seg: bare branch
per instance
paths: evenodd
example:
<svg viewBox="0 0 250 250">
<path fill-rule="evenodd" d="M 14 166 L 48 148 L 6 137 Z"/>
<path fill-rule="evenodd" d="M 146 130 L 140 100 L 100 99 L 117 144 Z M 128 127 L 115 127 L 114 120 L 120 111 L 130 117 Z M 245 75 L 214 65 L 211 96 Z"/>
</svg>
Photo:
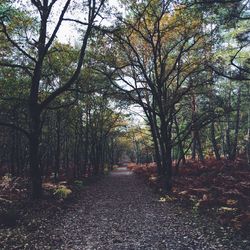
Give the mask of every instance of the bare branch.
<svg viewBox="0 0 250 250">
<path fill-rule="evenodd" d="M 32 68 L 27 66 L 16 64 L 5 62 L 0 62 L 0 66 L 14 68 L 18 68 L 22 69 L 31 76 L 32 76 L 32 75 L 31 71 L 35 69 Z"/>
<path fill-rule="evenodd" d="M 36 59 L 34 58 L 23 49 L 19 46 L 21 45 L 17 45 L 19 44 L 13 40 L 8 33 L 7 28 L 3 21 L 1 21 L 1 24 L 3 28 L 2 31 L 6 37 L 9 42 L 16 48 L 25 56 L 27 57 L 34 62 L 36 62 Z"/>
</svg>

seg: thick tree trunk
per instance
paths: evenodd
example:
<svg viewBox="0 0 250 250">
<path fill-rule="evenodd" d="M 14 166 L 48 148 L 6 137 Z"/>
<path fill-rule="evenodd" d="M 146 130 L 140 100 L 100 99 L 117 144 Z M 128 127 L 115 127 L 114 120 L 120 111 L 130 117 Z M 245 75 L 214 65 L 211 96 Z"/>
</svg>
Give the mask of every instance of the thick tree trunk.
<svg viewBox="0 0 250 250">
<path fill-rule="evenodd" d="M 39 162 L 39 144 L 41 129 L 40 115 L 38 111 L 37 110 L 33 108 L 31 114 L 31 131 L 29 141 L 30 162 L 31 179 L 32 183 L 32 198 L 34 199 L 38 199 L 42 197 L 42 177 L 41 168 Z"/>
<path fill-rule="evenodd" d="M 156 134 L 154 130 L 153 131 L 151 127 L 151 130 L 154 144 L 155 158 L 155 162 L 156 160 L 158 174 L 160 175 L 162 171 L 162 166 L 160 152 L 158 140 Z"/>
<path fill-rule="evenodd" d="M 163 168 L 164 186 L 164 191 L 166 192 L 170 192 L 172 189 L 172 144 L 171 139 L 172 141 L 171 135 L 171 131 L 170 124 L 168 124 L 166 123 L 164 118 L 162 118 L 161 121 L 161 136 L 160 140 L 161 156 L 162 164 Z"/>
</svg>

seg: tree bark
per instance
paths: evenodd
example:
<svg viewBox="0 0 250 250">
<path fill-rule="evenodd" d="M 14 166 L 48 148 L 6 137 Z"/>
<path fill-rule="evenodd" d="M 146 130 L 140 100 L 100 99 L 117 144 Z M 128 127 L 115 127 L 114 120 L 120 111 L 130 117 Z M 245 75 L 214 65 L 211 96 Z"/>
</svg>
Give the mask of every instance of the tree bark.
<svg viewBox="0 0 250 250">
<path fill-rule="evenodd" d="M 186 161 L 185 156 L 185 154 L 183 146 L 183 143 L 180 136 L 180 132 L 178 123 L 176 118 L 175 116 L 174 121 L 176 129 L 177 138 L 178 142 L 178 150 L 179 148 L 178 157 L 178 164 L 176 164 L 176 170 L 177 174 L 179 170 L 179 164 L 181 160 L 184 165 Z"/>
<path fill-rule="evenodd" d="M 213 148 L 215 155 L 216 160 L 220 160 L 221 159 L 219 151 L 217 144 L 217 142 L 215 136 L 215 130 L 214 121 L 212 121 L 210 128 L 211 136 L 211 140 Z"/>
<path fill-rule="evenodd" d="M 56 183 L 58 181 L 60 165 L 60 161 L 61 147 L 60 140 L 61 142 L 61 135 L 60 137 L 61 129 L 61 115 L 59 110 L 56 114 L 56 145 L 55 160 L 55 164 L 54 169 L 55 173 L 54 178 Z"/>
<path fill-rule="evenodd" d="M 31 173 L 32 189 L 32 198 L 35 199 L 39 199 L 41 198 L 43 193 L 42 190 L 42 177 L 41 168 L 39 162 L 39 144 L 41 132 L 41 128 L 40 113 L 36 106 L 31 106 L 30 109 L 30 132 L 29 143 L 30 169 Z"/>
<path fill-rule="evenodd" d="M 239 129 L 240 121 L 240 117 L 241 101 L 241 86 L 240 88 L 239 86 L 237 99 L 236 114 L 235 128 L 234 135 L 234 139 L 232 147 L 232 151 L 230 155 L 230 160 L 235 160 L 237 152 L 238 140 Z"/>
</svg>

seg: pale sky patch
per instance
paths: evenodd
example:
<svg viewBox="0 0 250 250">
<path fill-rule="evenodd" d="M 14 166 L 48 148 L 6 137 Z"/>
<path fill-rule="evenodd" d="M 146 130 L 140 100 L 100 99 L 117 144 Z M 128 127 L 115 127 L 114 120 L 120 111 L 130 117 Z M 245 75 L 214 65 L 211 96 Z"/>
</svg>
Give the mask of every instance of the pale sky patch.
<svg viewBox="0 0 250 250">
<path fill-rule="evenodd" d="M 68 43 L 72 44 L 77 43 L 78 39 L 80 39 L 80 34 L 78 28 L 80 28 L 81 27 L 73 22 L 68 21 L 64 21 L 61 26 L 58 32 L 57 37 L 60 42 L 64 43 Z M 124 13 L 124 9 L 120 5 L 119 1 L 115 0 L 109 0 L 108 3 L 109 7 L 114 9 L 117 12 Z M 79 11 L 75 12 L 75 9 L 72 15 L 72 13 L 67 13 L 64 17 L 77 19 L 84 22 L 84 15 Z M 101 25 L 109 26 L 110 25 L 114 22 L 115 18 L 111 16 L 104 16 L 104 20 L 99 20 L 97 21 L 101 21 Z"/>
</svg>

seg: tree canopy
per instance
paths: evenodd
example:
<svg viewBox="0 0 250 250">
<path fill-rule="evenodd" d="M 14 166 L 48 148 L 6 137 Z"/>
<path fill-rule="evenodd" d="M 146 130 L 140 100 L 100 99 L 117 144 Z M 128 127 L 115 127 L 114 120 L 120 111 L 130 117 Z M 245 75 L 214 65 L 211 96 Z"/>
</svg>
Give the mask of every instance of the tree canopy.
<svg viewBox="0 0 250 250">
<path fill-rule="evenodd" d="M 0 5 L 0 166 L 2 173 L 10 172 L 17 176 L 29 176 L 32 184 L 32 196 L 39 199 L 42 195 L 42 181 L 52 174 L 55 182 L 61 178 L 78 179 L 103 174 L 125 158 L 138 163 L 156 162 L 158 175 L 164 179 L 164 189 L 171 192 L 172 186 L 173 166 L 177 168 L 189 158 L 204 161 L 207 157 L 224 158 L 234 160 L 241 154 L 250 161 L 249 58 L 249 1 L 197 1 L 189 0 L 167 1 L 149 0 L 145 1 L 125 0 L 120 2 L 124 13 L 118 13 L 106 0 L 74 1 L 41 0 L 19 1 L 4 0 Z M 79 38 L 74 42 L 66 42 L 56 38 L 61 34 L 64 23 L 70 24 L 70 28 L 65 35 L 77 33 Z"/>
</svg>

